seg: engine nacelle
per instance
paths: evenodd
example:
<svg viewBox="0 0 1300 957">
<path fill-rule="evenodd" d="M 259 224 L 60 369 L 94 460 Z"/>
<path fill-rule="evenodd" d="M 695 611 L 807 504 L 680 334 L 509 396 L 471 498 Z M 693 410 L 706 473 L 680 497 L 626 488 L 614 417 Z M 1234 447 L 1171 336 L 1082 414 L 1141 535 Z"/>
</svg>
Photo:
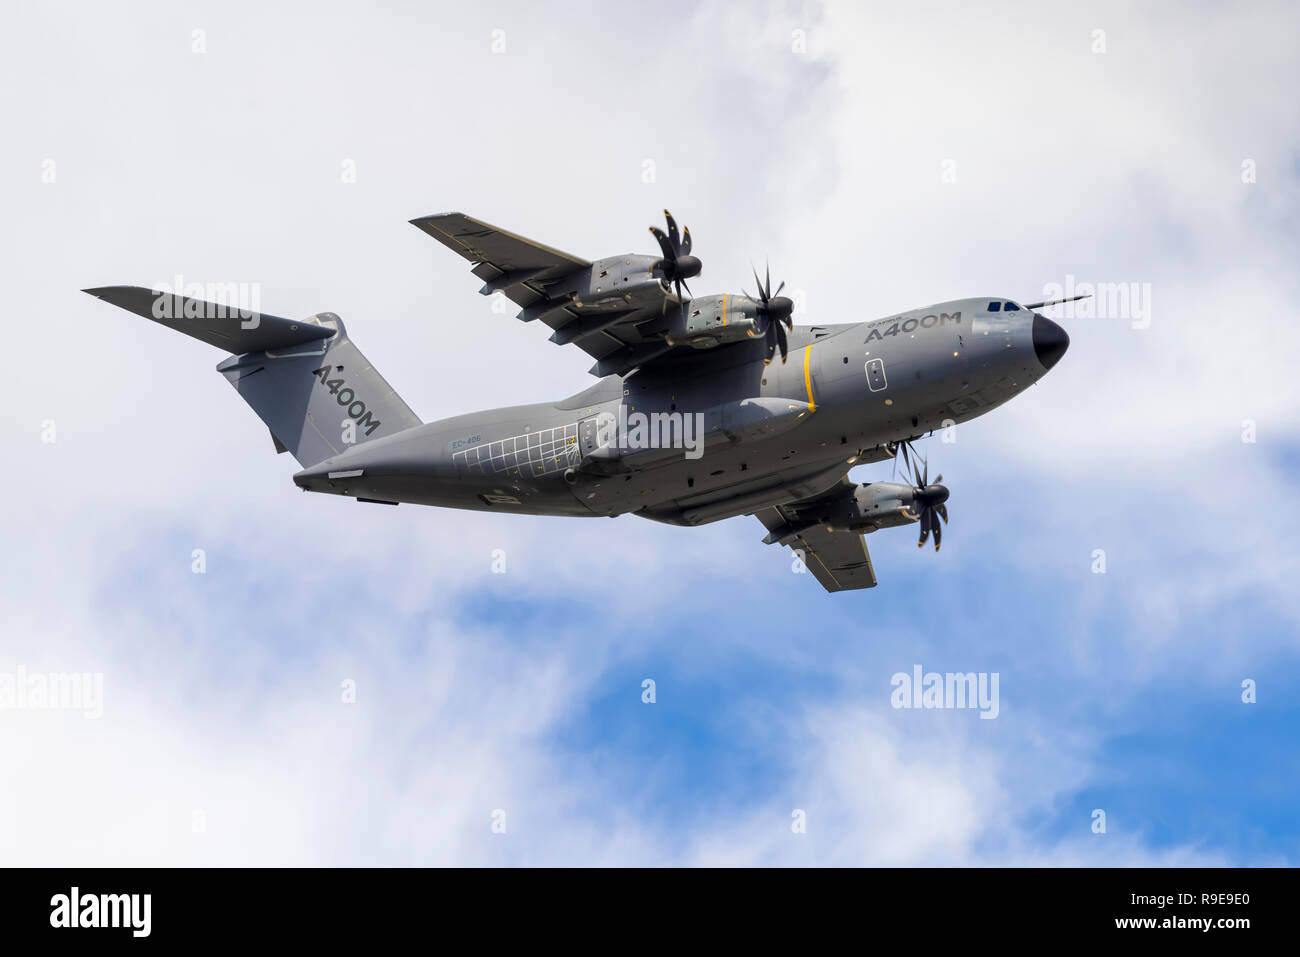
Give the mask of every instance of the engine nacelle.
<svg viewBox="0 0 1300 957">
<path fill-rule="evenodd" d="M 848 530 L 868 532 L 883 528 L 910 524 L 918 519 L 913 508 L 914 494 L 912 486 L 888 481 L 857 485 L 851 496 L 845 498 L 839 511 L 828 524 L 836 530 Z"/>
<path fill-rule="evenodd" d="M 743 295 L 725 294 L 699 297 L 688 300 L 685 310 L 673 310 L 670 306 L 668 317 L 668 343 L 675 345 L 688 345 L 698 348 L 708 348 L 758 335 L 756 323 L 758 302 Z"/>
<path fill-rule="evenodd" d="M 879 482 L 843 488 L 841 493 L 832 498 L 821 498 L 811 505 L 798 507 L 798 519 L 771 531 L 764 539 L 767 544 L 778 543 L 787 544 L 803 531 L 820 526 L 832 531 L 868 533 L 884 528 L 904 525 L 916 522 L 919 517 L 915 509 L 915 492 L 911 485 L 891 482 Z"/>
<path fill-rule="evenodd" d="M 659 261 L 657 257 L 629 254 L 595 261 L 589 268 L 577 271 L 552 282 L 547 291 L 548 298 L 560 302 L 570 302 L 588 308 L 628 309 L 659 302 L 663 285 L 662 277 L 655 268 Z"/>
</svg>

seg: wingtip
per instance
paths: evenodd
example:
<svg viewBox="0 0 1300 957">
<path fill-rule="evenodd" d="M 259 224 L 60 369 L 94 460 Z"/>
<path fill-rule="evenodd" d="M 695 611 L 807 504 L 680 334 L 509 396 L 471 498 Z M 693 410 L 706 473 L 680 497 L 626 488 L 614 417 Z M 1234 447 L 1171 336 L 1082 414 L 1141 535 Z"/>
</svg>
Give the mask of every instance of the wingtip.
<svg viewBox="0 0 1300 957">
<path fill-rule="evenodd" d="M 459 212 L 454 211 L 450 212 L 435 213 L 417 217 L 409 220 L 409 224 L 417 226 L 417 228 L 423 228 L 424 224 L 444 219 L 455 216 L 460 216 L 465 215 Z"/>
<path fill-rule="evenodd" d="M 109 299 L 113 294 L 142 289 L 147 289 L 147 287 L 116 285 L 118 286 L 93 287 L 81 289 L 81 291 L 98 299 L 105 300 Z M 153 292 L 150 288 L 148 291 Z"/>
<path fill-rule="evenodd" d="M 142 291 L 157 295 L 163 294 L 150 287 L 130 285 L 114 285 L 112 286 L 83 288 L 82 292 L 102 300 L 108 300 L 115 294 L 119 294 Z"/>
</svg>

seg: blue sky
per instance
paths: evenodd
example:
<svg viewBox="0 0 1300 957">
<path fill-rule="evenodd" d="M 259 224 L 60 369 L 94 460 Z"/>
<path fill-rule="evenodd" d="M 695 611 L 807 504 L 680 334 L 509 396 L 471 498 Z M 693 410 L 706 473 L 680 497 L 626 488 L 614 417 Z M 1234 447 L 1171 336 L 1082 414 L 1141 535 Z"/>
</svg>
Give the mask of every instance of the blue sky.
<svg viewBox="0 0 1300 957">
<path fill-rule="evenodd" d="M 1300 183 L 1294 8 L 1260 3 L 1224 9 L 1089 3 L 1065 12 L 1014 4 L 980 15 L 953 4 L 906 15 L 866 5 L 691 6 L 671 48 L 636 20 L 577 5 L 565 25 L 522 6 L 376 9 L 313 5 L 308 16 L 244 4 L 22 8 L 23 28 L 0 37 L 1 109 L 15 146 L 0 157 L 0 187 L 15 227 L 0 242 L 16 276 L 7 313 L 10 389 L 0 412 L 9 458 L 0 505 L 0 670 L 102 671 L 105 714 L 0 710 L 0 752 L 18 784 L 0 793 L 0 861 L 33 864 L 1295 864 L 1300 857 L 1296 552 L 1300 403 L 1290 361 Z M 1072 348 L 1042 384 L 924 449 L 953 492 L 943 551 L 918 550 L 908 528 L 869 537 L 879 588 L 828 596 L 746 517 L 688 531 L 630 519 L 586 521 L 379 507 L 298 492 L 262 427 L 213 370 L 221 354 L 80 295 L 85 286 L 187 280 L 255 283 L 268 313 L 339 312 L 363 350 L 423 419 L 566 395 L 588 385 L 588 358 L 489 308 L 461 263 L 405 221 L 453 208 L 586 257 L 640 250 L 665 204 L 693 230 L 707 292 L 738 288 L 763 258 L 798 293 L 804 322 L 849 322 L 962 295 L 1034 298 L 1051 282 L 1136 283 L 1150 290 L 1151 317 L 1065 318 Z M 891 708 L 891 677 L 918 664 L 935 671 L 999 673 L 1000 714 Z M 667 117 L 661 91 L 683 76 L 690 92 Z M 888 477 L 888 464 L 854 470 L 858 481 Z"/>
</svg>

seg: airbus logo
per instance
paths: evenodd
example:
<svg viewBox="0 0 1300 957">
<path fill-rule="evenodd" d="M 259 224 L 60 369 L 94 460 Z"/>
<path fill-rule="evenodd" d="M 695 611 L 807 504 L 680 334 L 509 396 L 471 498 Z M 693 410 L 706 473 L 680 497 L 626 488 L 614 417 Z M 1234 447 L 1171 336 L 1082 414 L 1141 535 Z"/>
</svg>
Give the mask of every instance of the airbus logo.
<svg viewBox="0 0 1300 957">
<path fill-rule="evenodd" d="M 906 333 L 912 332 L 918 328 L 929 328 L 946 325 L 950 322 L 961 324 L 961 311 L 952 314 L 942 313 L 938 315 L 930 314 L 919 319 L 911 318 L 904 320 L 895 319 L 891 320 L 882 320 L 873 327 L 864 342 L 868 342 L 881 339 L 885 336 L 895 336 L 901 332 Z M 879 326 L 885 322 L 891 322 L 890 326 L 882 333 Z"/>
</svg>

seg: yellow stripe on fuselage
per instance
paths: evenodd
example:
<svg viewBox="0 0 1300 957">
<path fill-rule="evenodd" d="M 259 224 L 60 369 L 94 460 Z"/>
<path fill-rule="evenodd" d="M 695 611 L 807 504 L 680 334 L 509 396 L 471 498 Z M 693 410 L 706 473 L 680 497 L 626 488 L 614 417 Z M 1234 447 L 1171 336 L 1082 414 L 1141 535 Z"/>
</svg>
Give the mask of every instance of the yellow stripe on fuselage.
<svg viewBox="0 0 1300 957">
<path fill-rule="evenodd" d="M 813 392 L 810 365 L 810 361 L 811 345 L 805 347 L 804 370 L 805 383 L 810 411 L 815 411 L 816 406 Z"/>
</svg>

